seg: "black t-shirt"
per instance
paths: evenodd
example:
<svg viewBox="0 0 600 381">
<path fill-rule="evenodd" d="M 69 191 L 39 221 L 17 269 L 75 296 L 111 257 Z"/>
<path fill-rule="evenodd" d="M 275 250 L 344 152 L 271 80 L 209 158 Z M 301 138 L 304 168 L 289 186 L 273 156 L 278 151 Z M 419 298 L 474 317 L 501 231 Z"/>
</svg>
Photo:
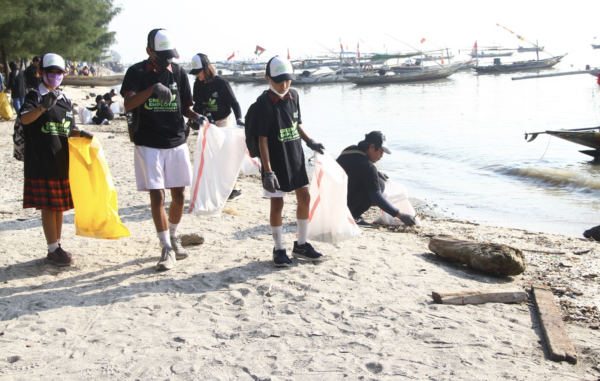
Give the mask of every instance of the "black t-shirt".
<svg viewBox="0 0 600 381">
<path fill-rule="evenodd" d="M 241 109 L 239 104 L 228 81 L 218 76 L 208 83 L 198 80 L 194 82 L 193 98 L 194 104 L 193 110 L 200 114 L 205 115 L 206 112 L 210 112 L 214 120 L 220 120 L 225 118 L 230 115 L 232 108 L 236 119 L 242 118 Z"/>
<path fill-rule="evenodd" d="M 348 176 L 348 200 L 352 200 L 355 195 L 363 195 L 368 192 L 381 190 L 379 180 L 377 168 L 362 151 L 355 145 L 346 148 L 344 151 L 359 151 L 362 153 L 352 153 L 340 155 L 337 160 L 338 164 L 343 168 Z"/>
<path fill-rule="evenodd" d="M 29 65 L 25 71 L 25 76 L 26 84 L 28 88 L 37 88 L 41 82 L 41 78 L 40 77 L 36 77 L 35 75 L 39 69 L 35 66 L 33 65 Z"/>
<path fill-rule="evenodd" d="M 159 102 L 156 94 L 151 95 L 139 108 L 139 127 L 134 136 L 134 144 L 141 146 L 162 149 L 178 147 L 186 142 L 188 128 L 185 124 L 183 116 L 183 107 L 193 105 L 189 81 L 186 73 L 179 65 L 172 63 L 171 70 L 167 69 L 159 73 L 155 71 L 148 60 L 136 64 L 127 70 L 121 89 L 121 96 L 131 91 L 138 93 L 151 87 L 160 82 L 171 90 L 173 98 L 171 103 L 163 104 Z M 176 82 L 174 73 L 179 73 L 179 83 Z"/>
<path fill-rule="evenodd" d="M 12 98 L 23 98 L 27 95 L 26 87 L 25 78 L 22 70 L 14 71 L 9 74 L 9 78 L 7 84 L 7 88 L 11 89 L 11 94 Z"/>
<path fill-rule="evenodd" d="M 27 125 L 23 125 L 25 141 L 24 176 L 28 179 L 69 179 L 69 159 L 68 138 L 75 125 L 71 102 L 62 92 L 55 106 L 45 112 L 33 122 Z M 31 111 L 39 106 L 38 99 L 38 90 L 34 89 L 26 95 L 24 104 L 21 110 L 21 114 Z"/>
<path fill-rule="evenodd" d="M 308 184 L 308 178 L 305 166 L 305 160 L 298 124 L 302 125 L 298 93 L 291 88 L 288 95 L 282 99 L 272 100 L 266 91 L 259 97 L 256 110 L 256 122 L 253 126 L 252 135 L 267 137 L 271 167 L 277 178 L 282 191 L 289 192 L 302 187 Z"/>
</svg>

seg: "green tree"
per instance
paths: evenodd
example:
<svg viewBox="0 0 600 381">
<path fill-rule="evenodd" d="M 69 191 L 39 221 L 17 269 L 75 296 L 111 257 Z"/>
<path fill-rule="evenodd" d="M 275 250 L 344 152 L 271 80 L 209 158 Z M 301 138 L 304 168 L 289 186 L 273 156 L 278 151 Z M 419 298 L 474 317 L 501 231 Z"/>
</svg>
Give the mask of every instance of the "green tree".
<svg viewBox="0 0 600 381">
<path fill-rule="evenodd" d="M 77 60 L 98 61 L 103 54 L 115 41 L 115 32 L 108 31 L 108 26 L 111 20 L 121 11 L 120 7 L 114 5 L 113 0 L 0 0 L 0 47 L 2 55 L 2 61 L 16 60 L 22 57 L 30 57 L 50 52 L 56 53 L 69 60 Z"/>
</svg>

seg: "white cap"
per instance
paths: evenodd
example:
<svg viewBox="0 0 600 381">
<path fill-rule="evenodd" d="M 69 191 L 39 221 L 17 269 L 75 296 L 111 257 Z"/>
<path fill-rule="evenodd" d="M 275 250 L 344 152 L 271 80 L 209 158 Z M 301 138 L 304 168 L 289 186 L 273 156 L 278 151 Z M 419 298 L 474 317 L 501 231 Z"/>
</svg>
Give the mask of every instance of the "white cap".
<svg viewBox="0 0 600 381">
<path fill-rule="evenodd" d="M 166 59 L 176 57 L 178 59 L 179 55 L 174 45 L 174 40 L 171 34 L 167 30 L 163 29 L 154 29 L 149 33 L 148 38 L 148 47 L 154 51 L 160 57 Z"/>
<path fill-rule="evenodd" d="M 65 63 L 64 59 L 60 56 L 56 54 L 52 53 L 46 53 L 42 58 L 40 68 L 44 70 L 57 69 L 61 70 L 61 71 L 65 72 Z"/>
<path fill-rule="evenodd" d="M 279 83 L 285 80 L 294 80 L 297 78 L 293 73 L 293 67 L 290 61 L 286 59 L 276 56 L 271 58 L 267 64 L 266 71 L 266 75 L 271 78 L 274 82 Z"/>
</svg>

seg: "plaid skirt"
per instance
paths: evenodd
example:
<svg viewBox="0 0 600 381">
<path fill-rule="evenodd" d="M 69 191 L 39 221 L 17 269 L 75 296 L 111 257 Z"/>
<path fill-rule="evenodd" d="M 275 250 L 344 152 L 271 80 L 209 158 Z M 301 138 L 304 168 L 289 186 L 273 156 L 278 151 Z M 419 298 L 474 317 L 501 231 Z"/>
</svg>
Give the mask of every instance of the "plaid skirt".
<svg viewBox="0 0 600 381">
<path fill-rule="evenodd" d="M 24 187 L 23 208 L 35 208 L 39 210 L 66 211 L 74 208 L 70 188 L 70 183 L 68 179 L 29 179 L 25 178 L 24 183 Z"/>
</svg>

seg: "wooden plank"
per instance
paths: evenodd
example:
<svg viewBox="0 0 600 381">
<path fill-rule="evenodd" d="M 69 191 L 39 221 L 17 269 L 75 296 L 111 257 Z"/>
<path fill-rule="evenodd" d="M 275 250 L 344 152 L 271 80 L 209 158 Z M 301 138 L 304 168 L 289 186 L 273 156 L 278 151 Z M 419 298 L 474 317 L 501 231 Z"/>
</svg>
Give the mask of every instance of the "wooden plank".
<svg viewBox="0 0 600 381">
<path fill-rule="evenodd" d="M 565 72 L 555 73 L 549 74 L 533 75 L 518 77 L 512 77 L 512 80 L 519 80 L 537 78 L 553 77 L 560 76 L 572 75 L 585 74 L 593 74 L 599 71 L 597 70 L 599 69 L 594 69 L 590 70 L 585 70 L 575 71 Z"/>
<path fill-rule="evenodd" d="M 532 289 L 537 309 L 550 354 L 551 359 L 556 362 L 567 361 L 572 364 L 577 364 L 577 354 L 562 320 L 561 314 L 550 289 L 544 286 L 538 285 L 533 285 Z"/>
<path fill-rule="evenodd" d="M 472 290 L 470 291 L 446 291 L 442 292 L 434 291 L 432 293 L 433 300 L 437 303 L 444 304 L 464 305 L 469 304 L 498 303 L 520 303 L 526 301 L 527 297 L 526 293 L 524 291 L 514 290 Z"/>
</svg>

